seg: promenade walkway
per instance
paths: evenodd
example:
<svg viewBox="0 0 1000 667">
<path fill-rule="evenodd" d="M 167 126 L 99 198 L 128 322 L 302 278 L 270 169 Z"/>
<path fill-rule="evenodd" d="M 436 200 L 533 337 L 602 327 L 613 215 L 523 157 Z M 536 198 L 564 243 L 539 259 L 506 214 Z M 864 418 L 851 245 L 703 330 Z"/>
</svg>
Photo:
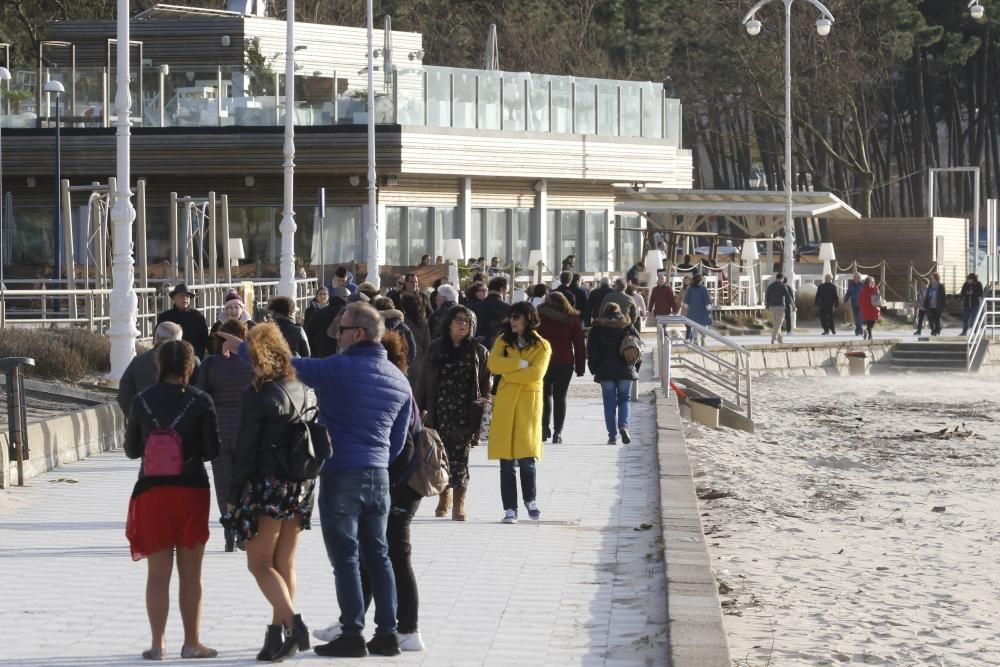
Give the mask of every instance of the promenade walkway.
<svg viewBox="0 0 1000 667">
<path fill-rule="evenodd" d="M 470 521 L 463 523 L 433 517 L 434 500 L 425 500 L 413 525 L 413 557 L 421 594 L 420 627 L 428 651 L 386 659 L 343 660 L 337 664 L 461 665 L 666 665 L 666 598 L 662 559 L 655 415 L 649 392 L 653 385 L 644 382 L 633 411 L 632 445 L 607 446 L 598 386 L 586 377 L 573 379 L 565 445 L 547 445 L 538 470 L 541 521 L 502 525 L 497 462 L 487 461 L 485 447 L 475 449 L 471 458 Z M 138 465 L 117 451 L 63 467 L 29 481 L 26 488 L 0 492 L 0 665 L 142 665 L 139 655 L 149 638 L 144 602 L 145 563 L 132 563 L 124 535 L 126 507 Z M 204 566 L 203 641 L 221 652 L 212 665 L 251 665 L 271 613 L 246 568 L 243 553 L 223 553 L 221 532 L 214 526 Z M 313 530 L 303 536 L 298 561 L 298 606 L 309 626 L 322 626 L 338 618 L 332 573 L 323 548 L 317 513 Z M 175 586 L 168 629 L 168 662 L 179 664 L 181 633 Z M 294 663 L 325 661 L 310 651 L 296 656 Z"/>
</svg>

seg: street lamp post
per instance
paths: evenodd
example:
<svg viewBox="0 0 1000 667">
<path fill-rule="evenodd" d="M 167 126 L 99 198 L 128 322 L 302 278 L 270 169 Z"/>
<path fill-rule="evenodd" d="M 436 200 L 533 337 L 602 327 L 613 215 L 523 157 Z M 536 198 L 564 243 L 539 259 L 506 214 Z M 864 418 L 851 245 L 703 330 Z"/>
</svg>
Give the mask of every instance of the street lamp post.
<svg viewBox="0 0 1000 667">
<path fill-rule="evenodd" d="M 792 198 L 792 131 L 791 108 L 791 8 L 794 0 L 781 0 L 785 8 L 785 66 L 784 81 L 785 103 L 785 215 L 784 260 L 784 272 L 793 288 L 795 283 L 794 250 L 794 228 Z M 817 33 L 821 36 L 828 35 L 835 18 L 819 0 L 806 0 L 819 10 L 821 16 L 816 22 Z M 752 7 L 743 20 L 743 24 L 750 35 L 755 36 L 760 33 L 762 25 L 756 17 L 757 11 L 774 0 L 761 0 Z M 792 309 L 792 327 L 794 328 L 795 309 Z"/>
<path fill-rule="evenodd" d="M 4 284 L 4 265 L 6 261 L 7 251 L 5 232 L 3 221 L 5 202 L 2 177 L 3 173 L 2 166 L 2 146 L 0 146 L 0 289 L 5 289 Z M 0 67 L 0 114 L 2 114 L 2 99 L 3 87 L 5 83 L 10 81 L 11 77 L 9 70 L 5 67 Z"/>
<path fill-rule="evenodd" d="M 297 227 L 294 219 L 293 196 L 295 144 L 294 139 L 295 106 L 294 85 L 294 55 L 296 48 L 294 44 L 295 0 L 287 0 L 286 9 L 285 113 L 283 161 L 284 187 L 282 219 L 279 228 L 281 234 L 280 275 L 277 294 L 294 299 L 296 295 L 294 252 L 294 236 Z"/>
<path fill-rule="evenodd" d="M 56 98 L 55 107 L 56 114 L 55 135 L 55 178 L 54 193 L 55 201 L 53 225 L 53 280 L 58 281 L 61 277 L 60 231 L 61 209 L 61 195 L 60 191 L 61 175 L 61 96 L 66 90 L 61 82 L 53 80 L 46 83 L 43 88 L 43 92 L 55 94 Z M 59 312 L 59 299 L 54 299 L 54 311 Z"/>
<path fill-rule="evenodd" d="M 378 245 L 379 241 L 375 152 L 375 133 L 373 77 L 373 0 L 367 0 L 367 19 L 368 103 L 367 123 L 368 183 L 368 204 L 366 226 L 366 247 L 367 281 L 373 284 L 376 288 L 380 287 L 379 250 Z M 383 73 L 388 77 L 388 72 Z"/>
</svg>

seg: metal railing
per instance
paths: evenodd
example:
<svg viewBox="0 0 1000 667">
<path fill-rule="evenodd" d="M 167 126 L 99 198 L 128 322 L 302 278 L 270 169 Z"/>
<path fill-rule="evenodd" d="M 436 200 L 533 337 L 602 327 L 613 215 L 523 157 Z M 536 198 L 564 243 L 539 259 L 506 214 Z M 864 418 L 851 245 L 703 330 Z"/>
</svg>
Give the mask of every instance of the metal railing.
<svg viewBox="0 0 1000 667">
<path fill-rule="evenodd" d="M 748 420 L 752 419 L 752 402 L 750 364 L 750 351 L 726 337 L 683 316 L 657 316 L 657 345 L 659 360 L 659 375 L 665 392 L 669 392 L 673 368 L 682 369 L 692 376 L 711 383 L 719 392 L 720 397 L 735 404 L 738 410 L 743 411 Z M 732 353 L 732 361 L 705 346 L 705 339 L 710 339 L 718 343 Z M 685 347 L 691 354 L 673 355 L 676 347 Z M 684 327 L 690 327 L 691 339 L 687 340 L 681 332 Z M 700 345 L 696 338 L 702 339 Z"/>
<path fill-rule="evenodd" d="M 1000 329 L 1000 297 L 987 297 L 982 299 L 978 310 L 969 331 L 966 346 L 966 369 L 971 372 L 982 347 L 986 342 L 987 330 L 990 338 L 996 338 Z"/>
</svg>

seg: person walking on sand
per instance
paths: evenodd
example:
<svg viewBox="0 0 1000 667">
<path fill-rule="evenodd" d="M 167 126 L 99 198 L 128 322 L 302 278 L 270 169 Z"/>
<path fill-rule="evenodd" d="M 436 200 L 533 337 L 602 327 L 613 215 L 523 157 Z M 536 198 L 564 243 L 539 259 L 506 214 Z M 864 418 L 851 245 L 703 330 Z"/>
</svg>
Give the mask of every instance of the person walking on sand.
<svg viewBox="0 0 1000 667">
<path fill-rule="evenodd" d="M 469 480 L 469 452 L 478 440 L 484 405 L 490 396 L 491 380 L 488 367 L 487 350 L 475 340 L 476 317 L 466 306 L 453 306 L 442 322 L 442 336 L 432 341 L 419 374 L 419 380 L 415 389 L 415 399 L 421 411 L 425 412 L 424 425 L 438 431 L 447 451 L 449 470 L 449 487 L 440 496 L 435 516 L 444 518 L 451 509 L 453 521 L 466 521 L 465 502 Z"/>
<path fill-rule="evenodd" d="M 979 307 L 984 291 L 982 283 L 978 280 L 978 276 L 974 273 L 969 273 L 961 289 L 960 294 L 963 301 L 963 327 L 960 335 L 965 336 L 979 311 Z"/>
<path fill-rule="evenodd" d="M 863 338 L 871 341 L 873 328 L 876 323 L 880 318 L 880 313 L 882 302 L 881 297 L 881 293 L 876 284 L 873 276 L 868 276 L 860 293 L 859 299 L 862 319 L 865 325 L 865 329 L 863 334 Z"/>
<path fill-rule="evenodd" d="M 834 284 L 832 275 L 828 274 L 824 276 L 824 282 L 818 286 L 815 298 L 815 304 L 818 309 L 820 322 L 823 329 L 823 335 L 836 334 L 835 311 L 840 302 L 839 296 L 836 285 Z"/>
<path fill-rule="evenodd" d="M 314 501 L 315 479 L 290 479 L 281 462 L 281 449 L 293 445 L 289 439 L 307 406 L 307 390 L 296 378 L 287 341 L 277 324 L 269 323 L 252 328 L 246 339 L 254 377 L 251 384 L 243 393 L 234 469 L 228 490 L 227 506 L 240 541 L 245 544 L 248 568 L 272 609 L 271 622 L 266 628 L 264 645 L 256 657 L 260 661 L 280 661 L 310 647 L 308 629 L 293 607 L 296 588 L 295 556 L 301 530 L 309 530 Z M 323 459 L 329 452 L 317 452 Z"/>
<path fill-rule="evenodd" d="M 535 308 L 525 301 L 512 305 L 489 356 L 488 363 L 490 372 L 502 378 L 495 398 L 488 442 L 488 459 L 500 461 L 501 494 L 504 511 L 503 523 L 512 524 L 517 522 L 518 514 L 516 465 L 520 469 L 522 496 L 530 518 L 537 521 L 542 516 L 537 504 L 536 462 L 542 455 L 541 428 L 543 381 L 551 356 L 551 346 L 537 331 L 539 320 Z"/>
<path fill-rule="evenodd" d="M 939 274 L 935 272 L 931 274 L 930 280 L 924 300 L 924 306 L 928 316 L 928 322 L 931 332 L 931 336 L 939 336 L 942 330 L 941 319 L 941 314 L 946 304 L 946 294 L 944 286 L 941 282 Z"/>
<path fill-rule="evenodd" d="M 851 304 L 855 328 L 854 335 L 862 335 L 863 330 L 860 306 L 860 294 L 863 287 L 864 286 L 860 274 L 856 272 L 852 275 L 852 279 L 848 284 L 844 296 L 844 302 Z"/>
<path fill-rule="evenodd" d="M 163 660 L 166 652 L 165 632 L 169 608 L 170 583 L 175 557 L 180 581 L 180 606 L 184 635 L 181 658 L 214 658 L 218 652 L 201 644 L 199 631 L 202 593 L 201 572 L 205 546 L 209 537 L 210 486 L 204 462 L 217 458 L 220 446 L 215 409 L 211 398 L 201 390 L 187 385 L 194 368 L 195 352 L 187 341 L 169 341 L 157 348 L 158 382 L 132 398 L 124 439 L 124 452 L 129 459 L 142 459 L 129 504 L 125 531 L 133 560 L 147 559 L 146 606 L 152 636 L 151 647 L 141 655 L 148 660 Z"/>
<path fill-rule="evenodd" d="M 601 387 L 603 404 L 609 445 L 617 445 L 617 435 L 621 435 L 623 444 L 630 444 L 630 403 L 633 384 L 638 377 L 638 364 L 631 366 L 626 362 L 621 353 L 622 340 L 629 335 L 638 337 L 638 333 L 632 325 L 629 317 L 621 312 L 617 304 L 609 303 L 602 309 L 600 317 L 595 319 L 588 335 L 587 350 L 589 367 L 594 379 Z"/>
<path fill-rule="evenodd" d="M 571 304 L 562 293 L 553 291 L 546 298 L 546 302 L 538 308 L 540 323 L 538 331 L 551 345 L 552 355 L 548 369 L 544 377 L 543 390 L 542 440 L 546 442 L 551 436 L 553 444 L 561 444 L 566 412 L 568 390 L 574 370 L 579 378 L 584 373 L 586 361 L 586 349 L 580 314 Z"/>
<path fill-rule="evenodd" d="M 790 299 L 788 290 L 783 280 L 784 275 L 779 272 L 765 290 L 765 303 L 771 319 L 772 327 L 771 344 L 783 343 L 782 328 L 787 308 Z"/>
</svg>

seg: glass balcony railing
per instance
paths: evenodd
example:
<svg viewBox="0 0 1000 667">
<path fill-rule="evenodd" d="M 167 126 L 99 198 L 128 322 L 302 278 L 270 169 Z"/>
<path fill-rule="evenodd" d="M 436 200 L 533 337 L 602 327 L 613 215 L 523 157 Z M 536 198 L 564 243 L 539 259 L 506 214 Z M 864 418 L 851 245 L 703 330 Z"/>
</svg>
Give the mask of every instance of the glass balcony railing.
<svg viewBox="0 0 1000 667">
<path fill-rule="evenodd" d="M 376 76 L 374 107 L 375 123 L 507 132 L 532 132 L 660 139 L 674 146 L 681 146 L 681 101 L 665 97 L 662 84 L 427 66 L 392 68 L 390 77 Z M 284 124 L 284 76 L 279 73 L 253 73 L 210 65 L 202 68 L 159 66 L 132 69 L 131 84 L 133 124 L 143 127 L 275 126 Z M 19 71 L 1 92 L 0 123 L 3 127 L 51 126 L 55 116 L 55 95 L 37 92 L 49 80 L 61 81 L 66 89 L 60 108 L 65 127 L 112 126 L 115 122 L 114 98 L 116 89 L 114 72 L 103 68 L 52 68 L 41 71 Z M 298 126 L 356 125 L 368 123 L 367 71 L 353 72 L 317 72 L 295 75 L 295 121 Z"/>
</svg>

